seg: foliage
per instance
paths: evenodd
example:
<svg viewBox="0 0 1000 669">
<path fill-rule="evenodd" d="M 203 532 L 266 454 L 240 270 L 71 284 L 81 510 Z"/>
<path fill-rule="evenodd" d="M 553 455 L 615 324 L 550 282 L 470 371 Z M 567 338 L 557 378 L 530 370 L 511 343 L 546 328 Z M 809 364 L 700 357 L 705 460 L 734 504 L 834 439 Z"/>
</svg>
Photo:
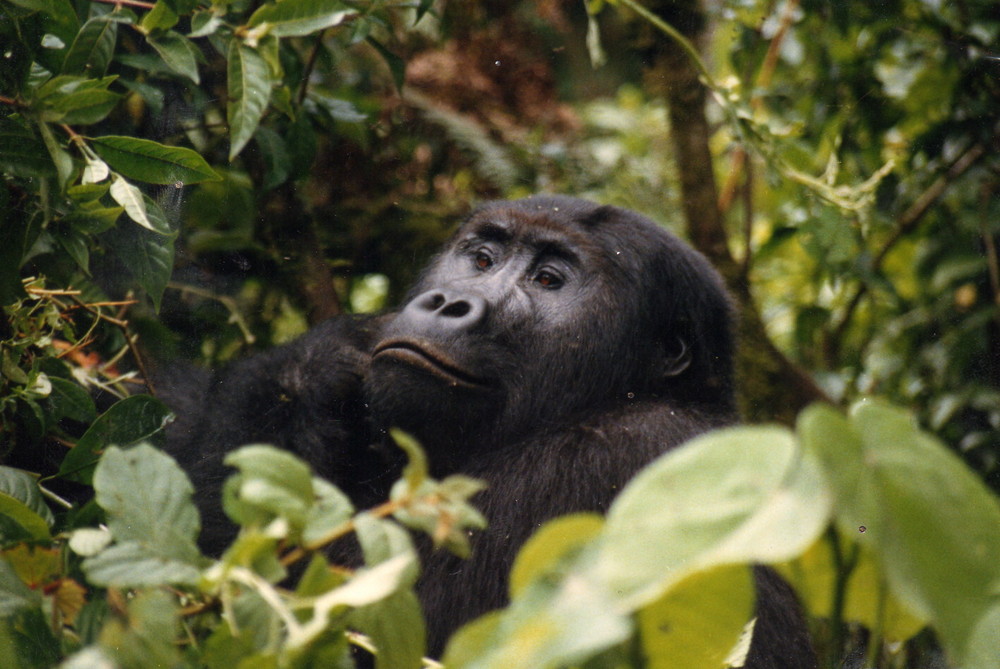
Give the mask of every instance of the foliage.
<svg viewBox="0 0 1000 669">
<path fill-rule="evenodd" d="M 464 503 L 476 488 L 469 480 L 429 481 L 416 446 L 400 438 L 413 464 L 385 506 L 357 515 L 340 492 L 288 456 L 259 446 L 236 452 L 226 509 L 245 529 L 220 562 L 199 556 L 187 480 L 156 446 L 169 419 L 145 370 L 144 352 L 223 362 L 246 348 L 281 343 L 336 310 L 375 311 L 396 298 L 445 232 L 441 222 L 479 197 L 560 189 L 631 207 L 680 229 L 681 197 L 665 110 L 644 57 L 654 50 L 634 26 L 658 24 L 657 41 L 678 40 L 687 3 L 618 1 L 576 2 L 447 3 L 424 0 L 281 0 L 277 2 L 0 0 L 0 301 L 6 317 L 0 323 L 0 645 L 6 666 L 278 663 L 338 666 L 352 644 L 377 645 L 382 666 L 417 665 L 424 630 L 411 590 L 415 572 L 409 538 L 388 515 L 460 554 L 468 550 L 461 523 L 479 521 Z M 905 406 L 997 488 L 1000 484 L 1000 283 L 997 151 L 1000 23 L 990 3 L 731 1 L 712 5 L 709 39 L 688 49 L 712 95 L 712 146 L 729 243 L 775 342 L 843 405 L 876 393 Z M 512 605 L 465 628 L 448 649 L 448 664 L 717 666 L 738 659 L 751 633 L 748 561 L 776 564 L 805 600 L 824 657 L 834 663 L 858 626 L 867 629 L 869 663 L 911 667 L 930 627 L 959 666 L 996 667 L 989 641 L 1000 623 L 996 600 L 997 502 L 934 439 L 882 404 L 861 403 L 846 420 L 826 407 L 802 415 L 795 432 L 764 427 L 713 435 L 654 464 L 622 496 L 607 521 L 587 515 L 557 520 L 526 545 L 512 573 Z M 366 553 L 364 570 L 335 569 L 317 548 L 354 531 Z M 584 46 L 605 65 L 591 71 Z M 289 564 L 310 562 L 286 582 Z"/>
<path fill-rule="evenodd" d="M 837 642 L 844 623 L 858 622 L 871 629 L 870 661 L 931 624 L 958 667 L 997 667 L 994 633 L 1000 612 L 997 593 L 1000 503 L 970 471 L 904 413 L 877 402 L 862 402 L 845 418 L 833 408 L 817 406 L 804 413 L 795 432 L 775 427 L 734 428 L 702 437 L 652 463 L 625 488 L 606 518 L 585 514 L 560 518 L 544 526 L 522 549 L 511 576 L 511 606 L 470 623 L 454 637 L 443 660 L 448 667 L 545 667 L 578 664 L 613 656 L 654 667 L 740 666 L 753 633 L 751 564 L 774 564 L 794 583 L 811 614 L 830 622 L 828 644 Z M 62 514 L 57 521 L 40 501 L 37 482 L 19 469 L 0 467 L 5 546 L 0 563 L 0 633 L 14 666 L 44 666 L 65 658 L 62 666 L 147 666 L 152 656 L 163 664 L 295 666 L 347 662 L 351 642 L 377 650 L 378 667 L 418 666 L 423 660 L 423 624 L 412 586 L 419 573 L 412 540 L 396 522 L 430 533 L 440 544 L 465 553 L 468 529 L 483 527 L 483 519 L 466 503 L 480 485 L 459 475 L 440 482 L 428 478 L 423 453 L 403 435 L 397 435 L 411 459 L 389 502 L 358 514 L 344 495 L 287 452 L 255 444 L 230 453 L 226 461 L 238 471 L 226 482 L 224 507 L 242 531 L 219 560 L 207 560 L 195 547 L 200 525 L 189 481 L 171 458 L 147 443 L 105 449 L 92 479 L 101 521 Z M 331 565 L 322 550 L 353 531 L 364 551 L 365 566 L 357 569 Z M 305 570 L 288 569 L 308 558 Z"/>
</svg>

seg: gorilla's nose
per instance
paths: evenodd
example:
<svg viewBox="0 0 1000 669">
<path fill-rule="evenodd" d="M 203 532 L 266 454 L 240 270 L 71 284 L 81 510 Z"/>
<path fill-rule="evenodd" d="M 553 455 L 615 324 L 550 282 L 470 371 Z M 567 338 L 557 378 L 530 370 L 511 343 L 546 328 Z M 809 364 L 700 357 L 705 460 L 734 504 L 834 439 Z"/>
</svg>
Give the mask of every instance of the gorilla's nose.
<svg viewBox="0 0 1000 669">
<path fill-rule="evenodd" d="M 415 297 L 403 310 L 414 322 L 432 330 L 437 330 L 443 333 L 466 331 L 475 327 L 483 321 L 487 312 L 487 301 L 480 296 L 443 290 L 431 290 Z"/>
</svg>

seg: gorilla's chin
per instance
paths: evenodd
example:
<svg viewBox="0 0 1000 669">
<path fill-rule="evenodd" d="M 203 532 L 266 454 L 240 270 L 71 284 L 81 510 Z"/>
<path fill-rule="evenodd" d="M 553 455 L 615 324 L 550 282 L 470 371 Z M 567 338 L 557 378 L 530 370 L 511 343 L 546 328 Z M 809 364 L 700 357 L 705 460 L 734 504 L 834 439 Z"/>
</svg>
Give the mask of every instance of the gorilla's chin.
<svg viewBox="0 0 1000 669">
<path fill-rule="evenodd" d="M 399 428 L 413 435 L 427 451 L 436 475 L 445 473 L 441 468 L 450 468 L 479 448 L 504 404 L 497 389 L 460 380 L 411 351 L 393 349 L 374 356 L 365 384 L 365 392 L 374 426 L 379 429 Z"/>
</svg>

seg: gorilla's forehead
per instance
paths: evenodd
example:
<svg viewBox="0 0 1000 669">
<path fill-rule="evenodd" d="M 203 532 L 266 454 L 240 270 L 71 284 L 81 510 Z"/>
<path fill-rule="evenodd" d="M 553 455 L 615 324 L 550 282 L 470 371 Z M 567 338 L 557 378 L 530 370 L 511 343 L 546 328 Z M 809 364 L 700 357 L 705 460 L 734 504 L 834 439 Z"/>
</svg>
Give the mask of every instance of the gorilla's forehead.
<svg viewBox="0 0 1000 669">
<path fill-rule="evenodd" d="M 474 239 L 524 246 L 539 252 L 560 256 L 573 261 L 603 264 L 609 261 L 614 264 L 617 249 L 610 248 L 609 241 L 595 222 L 592 215 L 597 207 L 588 202 L 565 199 L 571 204 L 579 203 L 589 205 L 585 207 L 535 203 L 531 200 L 491 203 L 476 210 L 458 230 L 455 239 L 459 245 Z"/>
</svg>

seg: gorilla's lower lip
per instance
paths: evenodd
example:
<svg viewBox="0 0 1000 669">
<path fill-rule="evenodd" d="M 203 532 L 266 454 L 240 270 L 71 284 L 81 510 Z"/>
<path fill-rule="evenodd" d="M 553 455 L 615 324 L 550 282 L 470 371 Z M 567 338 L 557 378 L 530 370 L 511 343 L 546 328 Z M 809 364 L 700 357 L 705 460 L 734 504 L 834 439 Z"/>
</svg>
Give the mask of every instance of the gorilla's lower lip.
<svg viewBox="0 0 1000 669">
<path fill-rule="evenodd" d="M 449 385 L 482 388 L 488 385 L 485 380 L 463 369 L 448 357 L 441 353 L 423 344 L 407 339 L 385 341 L 377 345 L 373 352 L 373 358 L 390 357 L 411 365 L 443 380 Z"/>
</svg>

